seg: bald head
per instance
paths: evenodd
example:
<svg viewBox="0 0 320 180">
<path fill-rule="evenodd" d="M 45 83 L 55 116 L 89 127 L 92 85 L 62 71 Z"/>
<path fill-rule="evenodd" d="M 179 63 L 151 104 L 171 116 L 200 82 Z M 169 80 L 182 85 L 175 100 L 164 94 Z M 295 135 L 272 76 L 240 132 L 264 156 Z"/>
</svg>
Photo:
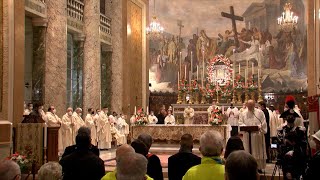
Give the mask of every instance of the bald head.
<svg viewBox="0 0 320 180">
<path fill-rule="evenodd" d="M 255 107 L 255 101 L 250 99 L 249 101 L 248 99 L 248 103 L 247 101 L 246 105 L 249 111 L 253 111 Z"/>
<path fill-rule="evenodd" d="M 129 144 L 124 144 L 117 148 L 116 153 L 116 158 L 117 158 L 126 154 L 131 153 L 135 153 L 135 151 L 132 146 L 128 145 Z"/>
</svg>

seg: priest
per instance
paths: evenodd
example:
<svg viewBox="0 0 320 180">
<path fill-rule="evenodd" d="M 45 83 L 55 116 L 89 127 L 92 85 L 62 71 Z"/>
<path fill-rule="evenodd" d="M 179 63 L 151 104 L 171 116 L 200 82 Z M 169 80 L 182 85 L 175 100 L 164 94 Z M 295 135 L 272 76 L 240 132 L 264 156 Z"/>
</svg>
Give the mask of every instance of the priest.
<svg viewBox="0 0 320 180">
<path fill-rule="evenodd" d="M 125 135 L 126 137 L 129 133 L 129 126 L 126 121 L 126 115 L 120 115 L 119 119 L 118 117 L 118 122 L 117 127 L 118 125 L 118 131 L 119 129 L 120 133 Z"/>
<path fill-rule="evenodd" d="M 107 115 L 108 112 L 108 108 L 103 108 L 103 112 L 102 110 L 99 114 L 99 118 L 97 124 L 98 145 L 98 148 L 101 149 L 110 149 L 111 147 L 112 137 L 111 133 L 110 124 Z"/>
<path fill-rule="evenodd" d="M 49 128 L 50 127 L 60 127 L 61 123 L 61 119 L 56 115 L 56 110 L 54 106 L 50 106 L 48 109 L 48 112 L 46 113 L 45 120 Z"/>
<path fill-rule="evenodd" d="M 255 101 L 253 100 L 249 100 L 246 105 L 247 108 L 240 114 L 239 119 L 239 125 L 242 126 L 258 126 L 259 130 L 259 131 L 251 133 L 251 153 L 253 157 L 257 160 L 259 172 L 266 167 L 266 160 L 267 158 L 265 144 L 265 139 L 264 134 L 268 133 L 267 132 L 267 126 L 264 114 L 261 110 L 255 108 Z M 249 134 L 245 132 L 242 133 L 244 134 L 243 139 L 246 152 L 247 151 L 249 151 Z"/>
<path fill-rule="evenodd" d="M 73 134 L 77 132 L 74 131 L 74 120 L 72 115 L 73 111 L 73 110 L 70 106 L 67 110 L 66 114 L 62 116 L 61 126 L 59 130 L 59 136 L 63 137 L 63 141 L 59 142 L 59 152 L 63 152 L 65 148 L 74 144 L 75 144 L 73 137 Z"/>
<path fill-rule="evenodd" d="M 183 116 L 184 114 L 184 124 L 193 124 L 194 110 L 194 109 L 189 106 L 186 108 L 185 108 L 184 112 Z"/>
<path fill-rule="evenodd" d="M 165 125 L 175 125 L 175 117 L 173 116 L 171 111 L 169 110 L 168 109 L 168 114 L 165 119 L 164 121 Z"/>
<path fill-rule="evenodd" d="M 95 134 L 97 134 L 95 122 L 93 116 L 94 118 L 94 112 L 93 108 L 89 108 L 88 111 L 87 115 L 85 119 L 85 123 L 87 127 L 91 130 L 91 145 L 92 143 L 95 147 L 97 142 L 96 138 L 98 136 Z"/>
<path fill-rule="evenodd" d="M 116 139 L 117 145 L 120 145 L 128 143 L 126 142 L 126 138 L 125 135 L 120 133 L 116 127 L 118 125 L 114 122 L 116 121 L 114 116 L 112 115 L 110 115 L 109 118 L 110 127 L 111 135 L 114 135 L 112 136 Z"/>
<path fill-rule="evenodd" d="M 73 113 L 74 123 L 74 132 L 75 132 L 79 131 L 78 130 L 81 126 L 85 126 L 85 124 L 81 116 L 82 116 L 82 109 L 80 108 L 76 108 L 75 112 Z M 77 134 L 75 133 L 73 135 L 73 139 L 75 139 Z"/>
</svg>

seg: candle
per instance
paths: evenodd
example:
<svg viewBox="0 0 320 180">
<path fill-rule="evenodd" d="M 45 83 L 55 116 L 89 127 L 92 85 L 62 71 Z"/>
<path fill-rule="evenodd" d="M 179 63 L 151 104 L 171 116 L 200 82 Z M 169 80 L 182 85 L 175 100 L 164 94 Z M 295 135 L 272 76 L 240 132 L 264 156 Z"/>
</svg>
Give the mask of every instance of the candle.
<svg viewBox="0 0 320 180">
<path fill-rule="evenodd" d="M 198 79 L 198 64 L 197 66 L 197 81 Z"/>
<path fill-rule="evenodd" d="M 224 114 L 224 106 L 222 106 L 222 114 Z"/>
<path fill-rule="evenodd" d="M 135 105 L 134 110 L 134 115 L 138 114 L 137 113 L 137 110 Z"/>
<path fill-rule="evenodd" d="M 180 72 L 178 70 L 178 91 L 180 88 Z"/>
<path fill-rule="evenodd" d="M 252 61 L 252 77 L 254 73 L 254 63 Z"/>
<path fill-rule="evenodd" d="M 44 147 L 46 150 L 47 146 L 47 123 L 45 123 L 44 126 Z"/>
<path fill-rule="evenodd" d="M 258 86 L 260 86 L 260 69 L 258 69 Z"/>
<path fill-rule="evenodd" d="M 180 51 L 180 59 L 179 57 L 180 65 L 179 66 L 180 70 L 178 71 L 182 72 L 182 62 L 181 64 L 182 60 L 181 62 L 182 57 L 182 53 Z"/>
<path fill-rule="evenodd" d="M 147 105 L 146 112 L 148 116 L 149 113 L 149 109 Z"/>
<path fill-rule="evenodd" d="M 192 79 L 193 69 L 193 57 L 192 59 L 193 54 L 191 50 L 191 77 Z"/>
<path fill-rule="evenodd" d="M 247 89 L 247 69 L 245 69 L 245 86 Z"/>
<path fill-rule="evenodd" d="M 187 79 L 187 75 L 186 74 L 187 70 L 187 66 L 185 65 L 184 78 L 186 81 Z"/>
<path fill-rule="evenodd" d="M 203 52 L 203 64 L 202 62 L 203 66 L 203 67 L 202 71 L 203 69 L 202 74 L 202 88 L 204 84 L 203 80 L 204 82 L 204 71 L 205 67 L 204 60 L 204 49 Z"/>
<path fill-rule="evenodd" d="M 239 71 L 238 71 L 240 76 L 241 72 L 240 74 L 241 70 L 240 72 L 241 66 L 239 62 L 239 64 Z"/>
<path fill-rule="evenodd" d="M 191 88 L 191 70 L 189 73 L 189 80 L 190 90 Z"/>
</svg>

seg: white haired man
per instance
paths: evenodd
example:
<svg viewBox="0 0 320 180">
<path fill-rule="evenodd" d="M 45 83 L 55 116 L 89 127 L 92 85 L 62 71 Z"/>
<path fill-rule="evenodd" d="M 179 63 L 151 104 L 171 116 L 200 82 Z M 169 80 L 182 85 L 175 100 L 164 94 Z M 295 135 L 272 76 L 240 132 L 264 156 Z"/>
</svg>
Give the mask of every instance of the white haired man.
<svg viewBox="0 0 320 180">
<path fill-rule="evenodd" d="M 15 162 L 11 160 L 1 160 L 0 163 L 0 179 L 3 180 L 20 180 L 21 178 L 21 173 L 19 165 Z"/>
<path fill-rule="evenodd" d="M 61 180 L 62 178 L 62 169 L 61 165 L 57 162 L 49 162 L 43 165 L 42 165 L 38 172 L 38 180 Z"/>
<path fill-rule="evenodd" d="M 258 170 L 258 166 L 257 162 L 253 156 L 247 152 L 246 152 L 242 150 L 238 150 L 240 151 L 235 151 L 231 153 L 228 157 L 226 161 L 225 168 L 225 179 L 228 180 L 236 180 L 240 179 L 251 180 L 258 180 L 259 178 Z"/>
<path fill-rule="evenodd" d="M 151 178 L 150 178 L 146 175 L 147 169 L 148 160 L 142 155 L 137 153 L 128 153 L 130 154 L 126 154 L 117 159 L 117 164 L 116 169 L 117 167 L 116 179 L 119 180 L 151 180 Z"/>
<path fill-rule="evenodd" d="M 201 160 L 201 164 L 194 166 L 188 170 L 186 174 L 183 176 L 183 180 L 197 180 L 199 179 L 204 180 L 208 180 L 212 179 L 213 176 L 215 180 L 224 180 L 224 175 L 225 171 L 222 159 L 220 157 L 223 150 L 224 139 L 220 133 L 216 131 L 209 131 L 205 133 L 200 137 L 200 147 L 199 149 L 203 157 Z"/>
</svg>

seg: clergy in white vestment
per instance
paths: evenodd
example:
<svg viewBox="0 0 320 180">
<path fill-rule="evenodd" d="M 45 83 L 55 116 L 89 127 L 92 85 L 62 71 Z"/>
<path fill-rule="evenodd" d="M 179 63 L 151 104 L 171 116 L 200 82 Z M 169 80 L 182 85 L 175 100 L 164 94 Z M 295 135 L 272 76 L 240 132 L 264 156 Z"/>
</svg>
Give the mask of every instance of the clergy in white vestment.
<svg viewBox="0 0 320 180">
<path fill-rule="evenodd" d="M 106 108 L 104 108 L 103 111 L 99 112 L 99 118 L 97 122 L 97 130 L 98 144 L 98 148 L 101 149 L 110 149 L 111 147 L 112 137 L 111 133 L 110 124 L 108 118 L 106 114 L 108 111 L 108 109 Z"/>
<path fill-rule="evenodd" d="M 168 111 L 168 115 L 166 117 L 164 121 L 165 125 L 175 125 L 175 118 L 172 114 L 171 111 Z"/>
<path fill-rule="evenodd" d="M 243 103 L 243 105 L 241 109 L 240 107 L 239 113 L 241 113 L 247 109 L 246 103 Z"/>
<path fill-rule="evenodd" d="M 117 124 L 115 124 L 115 117 L 112 115 L 110 115 L 109 118 L 110 127 L 111 133 L 116 140 L 118 146 L 119 145 L 126 144 L 126 139 L 125 135 L 120 133 L 117 128 Z"/>
<path fill-rule="evenodd" d="M 148 116 L 148 120 L 149 124 L 153 125 L 156 124 L 157 124 L 158 120 L 159 119 L 155 116 L 153 111 L 150 111 L 150 114 Z"/>
<path fill-rule="evenodd" d="M 117 127 L 118 125 L 118 129 L 122 135 L 123 133 L 127 138 L 127 136 L 129 133 L 129 126 L 126 121 L 126 116 L 124 115 L 120 115 L 119 119 L 118 117 L 118 122 Z"/>
<path fill-rule="evenodd" d="M 61 119 L 56 115 L 56 110 L 54 106 L 50 106 L 48 109 L 48 112 L 46 114 L 45 120 L 49 128 L 50 127 L 60 127 L 61 123 Z"/>
<path fill-rule="evenodd" d="M 184 119 L 184 124 L 193 124 L 194 110 L 194 109 L 189 106 L 188 107 L 184 109 L 184 115 L 183 113 Z"/>
<path fill-rule="evenodd" d="M 24 111 L 23 115 L 28 115 L 32 112 L 33 108 L 33 104 L 32 103 L 28 103 L 26 109 Z"/>
<path fill-rule="evenodd" d="M 230 108 L 229 106 L 226 112 L 226 115 L 228 119 L 228 123 L 232 128 L 231 132 L 231 136 L 234 136 L 238 134 L 239 117 L 239 112 L 238 108 L 233 106 L 233 104 L 231 104 Z"/>
<path fill-rule="evenodd" d="M 266 160 L 267 158 L 265 144 L 265 139 L 264 134 L 268 133 L 267 132 L 267 126 L 265 118 L 263 111 L 259 110 L 260 109 L 255 108 L 255 103 L 252 99 L 247 102 L 247 109 L 242 112 L 239 117 L 239 126 L 257 126 L 259 127 L 259 131 L 251 133 L 251 148 L 252 152 L 251 153 L 253 157 L 257 160 L 258 165 L 258 169 L 263 170 L 261 169 L 265 169 L 266 165 Z M 243 139 L 245 150 L 249 152 L 249 135 L 247 132 L 243 132 L 244 136 L 243 135 Z"/>
<path fill-rule="evenodd" d="M 95 147 L 97 144 L 97 138 L 96 140 L 97 135 L 96 124 L 93 117 L 94 117 L 94 110 L 91 108 L 88 109 L 88 114 L 86 115 L 85 122 L 86 127 L 88 127 L 91 131 L 91 142 Z"/>
<path fill-rule="evenodd" d="M 276 137 L 277 137 L 278 130 L 277 132 L 278 126 L 278 118 L 273 106 L 270 106 L 270 108 L 267 108 L 269 113 L 270 120 L 269 125 L 270 123 L 270 136 L 271 138 Z"/>
<path fill-rule="evenodd" d="M 75 121 L 74 122 L 74 131 L 75 133 L 73 135 L 73 139 L 75 139 L 77 134 L 78 129 L 83 126 L 85 126 L 85 122 L 83 120 L 81 116 L 82 116 L 82 109 L 80 108 L 76 108 L 75 112 L 73 113 L 73 117 Z"/>
<path fill-rule="evenodd" d="M 130 119 L 130 124 L 133 125 L 135 124 L 136 119 L 136 115 L 132 115 Z"/>
<path fill-rule="evenodd" d="M 73 134 L 77 133 L 74 130 L 74 117 L 72 116 L 73 110 L 71 107 L 69 107 L 65 115 L 63 115 L 61 122 L 61 126 L 59 132 L 59 136 L 60 134 L 63 140 L 61 143 L 59 140 L 59 152 L 63 152 L 65 149 L 65 148 L 74 144 L 75 144 L 75 142 Z"/>
</svg>

